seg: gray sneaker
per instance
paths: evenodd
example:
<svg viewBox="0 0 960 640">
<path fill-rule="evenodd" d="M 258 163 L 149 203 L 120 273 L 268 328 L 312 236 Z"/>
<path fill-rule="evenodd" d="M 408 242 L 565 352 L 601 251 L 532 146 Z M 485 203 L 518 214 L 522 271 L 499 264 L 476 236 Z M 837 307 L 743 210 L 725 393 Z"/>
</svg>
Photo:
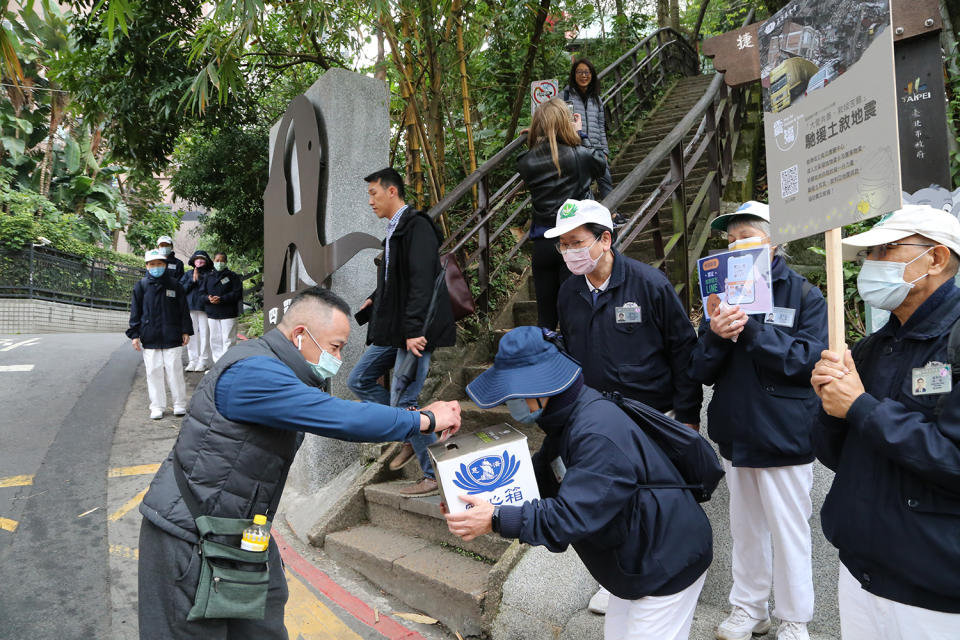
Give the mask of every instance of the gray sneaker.
<svg viewBox="0 0 960 640">
<path fill-rule="evenodd" d="M 731 613 L 718 627 L 715 633 L 717 640 L 750 640 L 751 636 L 758 636 L 766 634 L 771 629 L 771 622 L 769 617 L 763 620 L 753 618 L 742 608 L 733 605 Z"/>
</svg>

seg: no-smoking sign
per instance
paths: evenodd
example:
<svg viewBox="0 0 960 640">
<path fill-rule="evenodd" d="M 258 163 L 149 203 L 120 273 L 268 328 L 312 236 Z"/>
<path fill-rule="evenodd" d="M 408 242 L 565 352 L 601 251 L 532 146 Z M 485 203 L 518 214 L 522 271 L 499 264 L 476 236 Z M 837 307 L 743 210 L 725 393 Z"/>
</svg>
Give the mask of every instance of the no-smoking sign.
<svg viewBox="0 0 960 640">
<path fill-rule="evenodd" d="M 537 107 L 555 97 L 559 94 L 559 81 L 556 79 L 549 79 L 545 80 L 538 80 L 531 83 L 530 96 L 531 94 L 531 114 L 535 111 Z"/>
</svg>

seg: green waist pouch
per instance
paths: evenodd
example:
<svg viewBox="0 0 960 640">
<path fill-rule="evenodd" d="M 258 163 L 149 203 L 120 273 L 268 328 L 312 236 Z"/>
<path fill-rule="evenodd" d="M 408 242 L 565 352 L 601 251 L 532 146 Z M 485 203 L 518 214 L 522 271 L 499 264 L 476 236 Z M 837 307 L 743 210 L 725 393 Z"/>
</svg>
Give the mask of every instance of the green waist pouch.
<svg viewBox="0 0 960 640">
<path fill-rule="evenodd" d="M 199 545 L 201 560 L 201 570 L 194 603 L 186 619 L 190 621 L 211 618 L 264 619 L 269 582 L 268 550 L 256 552 L 244 550 L 236 546 L 215 541 L 207 536 L 223 536 L 239 538 L 245 528 L 252 525 L 252 520 L 221 518 L 209 516 L 201 516 L 195 519 L 201 538 Z"/>
<path fill-rule="evenodd" d="M 263 551 L 248 551 L 240 548 L 240 540 L 244 529 L 252 525 L 252 519 L 238 519 L 201 515 L 200 506 L 190 488 L 178 459 L 174 457 L 173 464 L 174 474 L 183 500 L 195 520 L 200 539 L 199 552 L 201 559 L 201 569 L 193 606 L 186 617 L 188 621 L 216 618 L 247 619 L 257 620 L 264 619 L 269 583 L 268 549 Z M 275 512 L 276 504 L 270 506 L 270 514 Z M 278 495 L 274 503 L 280 501 Z"/>
</svg>

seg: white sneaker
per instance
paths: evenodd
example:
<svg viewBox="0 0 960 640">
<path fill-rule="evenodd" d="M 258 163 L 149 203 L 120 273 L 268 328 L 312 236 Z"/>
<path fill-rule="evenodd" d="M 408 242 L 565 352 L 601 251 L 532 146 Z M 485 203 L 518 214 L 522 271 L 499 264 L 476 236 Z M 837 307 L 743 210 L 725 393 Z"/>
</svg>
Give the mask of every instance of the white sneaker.
<svg viewBox="0 0 960 640">
<path fill-rule="evenodd" d="M 762 620 L 753 618 L 742 608 L 733 605 L 731 613 L 718 627 L 715 633 L 717 640 L 750 640 L 751 635 L 764 635 L 771 629 L 771 622 L 769 618 Z"/>
<path fill-rule="evenodd" d="M 181 417 L 186 415 L 186 409 L 184 408 L 175 408 L 173 412 L 173 415 L 177 417 Z"/>
<path fill-rule="evenodd" d="M 197 371 L 197 363 L 193 362 L 189 362 L 185 367 L 184 370 L 192 372 L 193 371 Z"/>
<path fill-rule="evenodd" d="M 163 414 L 163 410 L 151 410 L 150 414 L 150 418 L 153 420 L 157 420 L 162 418 Z"/>
<path fill-rule="evenodd" d="M 605 615 L 609 604 L 609 592 L 601 586 L 597 593 L 592 596 L 587 607 L 589 611 L 596 614 Z"/>
<path fill-rule="evenodd" d="M 777 633 L 777 640 L 809 640 L 809 635 L 806 627 L 806 623 L 781 621 Z"/>
</svg>

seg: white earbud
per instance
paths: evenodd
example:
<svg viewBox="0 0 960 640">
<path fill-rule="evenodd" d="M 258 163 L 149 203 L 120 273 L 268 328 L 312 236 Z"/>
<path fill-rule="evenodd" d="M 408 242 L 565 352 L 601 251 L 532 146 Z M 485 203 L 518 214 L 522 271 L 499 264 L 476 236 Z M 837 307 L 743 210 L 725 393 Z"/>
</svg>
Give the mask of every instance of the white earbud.
<svg viewBox="0 0 960 640">
<path fill-rule="evenodd" d="M 298 340 L 298 350 L 302 350 L 302 334 L 297 336 Z"/>
</svg>

